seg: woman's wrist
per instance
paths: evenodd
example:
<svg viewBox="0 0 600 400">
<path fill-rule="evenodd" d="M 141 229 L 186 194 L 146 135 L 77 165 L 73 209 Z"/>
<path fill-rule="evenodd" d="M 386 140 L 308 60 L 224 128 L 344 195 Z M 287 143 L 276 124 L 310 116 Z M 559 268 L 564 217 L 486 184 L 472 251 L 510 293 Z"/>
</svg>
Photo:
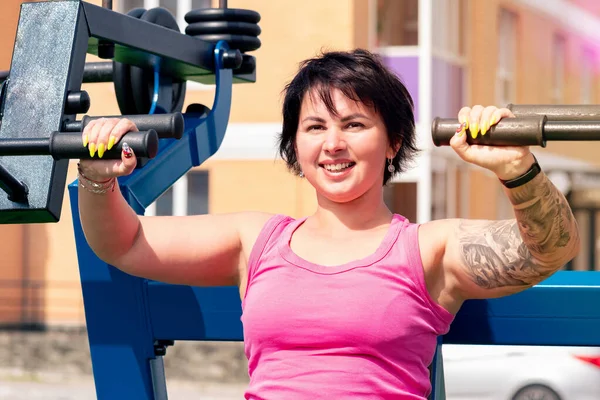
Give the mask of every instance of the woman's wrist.
<svg viewBox="0 0 600 400">
<path fill-rule="evenodd" d="M 493 171 L 496 175 L 501 181 L 506 181 L 513 180 L 517 178 L 522 176 L 528 172 L 537 161 L 533 154 L 529 153 L 528 155 L 517 161 L 504 165 L 496 171 Z"/>
<path fill-rule="evenodd" d="M 499 177 L 502 184 L 507 188 L 511 189 L 519 187 L 525 185 L 531 181 L 541 172 L 541 168 L 538 163 L 536 158 L 532 154 L 533 162 L 529 165 L 528 169 L 518 175 L 514 175 L 508 179 L 503 179 Z"/>
<path fill-rule="evenodd" d="M 80 187 L 91 193 L 96 194 L 105 194 L 110 191 L 111 193 L 114 189 L 116 182 L 116 178 L 114 177 L 106 179 L 101 179 L 95 178 L 88 173 L 84 172 L 80 164 L 78 162 L 78 182 Z"/>
</svg>

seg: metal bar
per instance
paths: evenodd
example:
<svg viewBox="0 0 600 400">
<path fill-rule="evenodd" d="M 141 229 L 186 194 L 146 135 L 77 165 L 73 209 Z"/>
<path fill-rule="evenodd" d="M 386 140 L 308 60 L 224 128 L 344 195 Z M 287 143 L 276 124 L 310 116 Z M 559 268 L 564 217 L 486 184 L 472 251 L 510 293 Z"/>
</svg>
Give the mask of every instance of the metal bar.
<svg viewBox="0 0 600 400">
<path fill-rule="evenodd" d="M 92 83 L 113 82 L 113 65 L 112 61 L 109 62 L 100 62 L 86 63 L 84 67 L 83 78 L 83 83 Z M 9 69 L 4 71 L 0 71 L 0 83 L 4 81 L 9 78 L 10 73 Z"/>
<path fill-rule="evenodd" d="M 83 83 L 88 83 L 113 82 L 113 65 L 112 60 L 108 62 L 102 62 L 86 63 L 84 69 L 83 79 Z"/>
<path fill-rule="evenodd" d="M 143 68 L 153 68 L 158 54 L 160 58 L 160 73 L 186 80 L 194 80 L 203 83 L 202 76 L 209 75 L 214 75 L 214 44 L 126 15 L 97 6 L 86 2 L 82 2 L 87 20 L 91 38 L 96 39 L 90 41 L 88 52 L 97 55 L 97 48 L 98 40 L 106 41 L 115 43 L 115 61 L 133 65 Z"/>
<path fill-rule="evenodd" d="M 547 121 L 544 125 L 544 131 L 543 136 L 546 141 L 596 141 L 600 140 L 600 115 L 596 121 Z"/>
<path fill-rule="evenodd" d="M 149 361 L 152 378 L 154 398 L 153 400 L 168 400 L 168 394 L 166 384 L 166 377 L 165 373 L 163 356 L 157 356 Z"/>
<path fill-rule="evenodd" d="M 549 121 L 542 115 L 530 116 L 504 119 L 492 127 L 485 136 L 478 135 L 475 139 L 467 135 L 468 143 L 473 144 L 506 146 L 504 145 L 538 146 L 544 147 L 547 141 L 600 141 L 600 119 L 593 121 Z M 457 119 L 449 119 L 435 118 L 432 125 L 432 140 L 436 146 L 442 146 L 449 145 L 451 139 L 460 125 Z"/>
<path fill-rule="evenodd" d="M 484 136 L 480 135 L 474 139 L 469 135 L 467 135 L 467 141 L 471 144 L 494 145 L 501 145 L 544 146 L 543 128 L 545 121 L 545 116 L 535 116 L 533 117 L 504 119 L 492 127 L 489 132 Z M 432 140 L 436 146 L 442 146 L 449 145 L 450 141 L 455 134 L 460 125 L 457 119 L 443 119 L 438 117 L 433 120 L 432 127 Z"/>
<path fill-rule="evenodd" d="M 17 139 L 0 139 L 0 156 L 17 156 L 40 155 L 50 155 L 50 142 L 49 138 L 19 138 Z"/>
<path fill-rule="evenodd" d="M 23 182 L 18 179 L 9 171 L 4 167 L 0 164 L 0 188 L 7 193 L 9 200 L 13 202 L 24 202 L 27 200 L 27 196 L 29 192 L 27 185 Z"/>
<path fill-rule="evenodd" d="M 0 139 L 0 156 L 51 156 L 57 159 L 87 159 L 91 158 L 88 149 L 82 145 L 81 133 L 76 132 L 52 132 L 49 138 L 32 138 Z M 150 130 L 146 131 L 130 132 L 124 135 L 121 141 L 114 146 L 111 150 L 105 152 L 104 159 L 121 159 L 122 144 L 126 141 L 137 156 L 152 158 L 156 155 L 158 148 L 158 136 L 156 131 Z"/>
<path fill-rule="evenodd" d="M 506 107 L 511 110 L 516 117 L 546 116 L 548 121 L 600 121 L 600 105 L 537 105 L 515 104 L 510 104 Z"/>
<path fill-rule="evenodd" d="M 588 214 L 589 232 L 588 236 L 589 240 L 589 263 L 588 267 L 590 271 L 595 270 L 596 264 L 596 217 L 596 212 L 594 208 L 588 209 Z"/>
</svg>

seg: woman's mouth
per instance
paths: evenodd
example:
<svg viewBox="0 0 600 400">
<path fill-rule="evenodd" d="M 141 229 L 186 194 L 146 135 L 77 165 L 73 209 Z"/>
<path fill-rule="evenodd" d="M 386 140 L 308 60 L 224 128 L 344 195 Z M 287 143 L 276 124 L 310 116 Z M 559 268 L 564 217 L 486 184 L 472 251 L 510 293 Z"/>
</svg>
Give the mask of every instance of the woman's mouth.
<svg viewBox="0 0 600 400">
<path fill-rule="evenodd" d="M 353 162 L 344 162 L 340 163 L 332 164 L 334 163 L 322 164 L 319 165 L 326 171 L 331 174 L 338 175 L 350 170 L 357 163 Z"/>
</svg>

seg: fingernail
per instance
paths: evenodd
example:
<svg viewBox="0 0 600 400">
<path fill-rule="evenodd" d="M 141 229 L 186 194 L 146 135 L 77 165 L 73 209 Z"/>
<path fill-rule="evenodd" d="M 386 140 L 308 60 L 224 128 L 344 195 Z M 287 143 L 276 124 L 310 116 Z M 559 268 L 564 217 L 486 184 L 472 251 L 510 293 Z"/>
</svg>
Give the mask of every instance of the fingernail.
<svg viewBox="0 0 600 400">
<path fill-rule="evenodd" d="M 101 158 L 103 157 L 105 151 L 105 147 L 104 143 L 100 143 L 98 146 L 98 157 Z"/>
<path fill-rule="evenodd" d="M 128 144 L 125 141 L 122 146 L 122 150 L 126 158 L 129 158 L 133 156 L 132 151 Z"/>
<path fill-rule="evenodd" d="M 458 137 L 460 137 L 464 134 L 465 130 L 466 123 L 464 122 L 462 122 L 458 128 L 457 127 L 456 133 Z"/>
<path fill-rule="evenodd" d="M 96 151 L 96 147 L 95 143 L 90 143 L 89 146 L 89 152 L 91 157 L 94 157 L 94 155 Z"/>
<path fill-rule="evenodd" d="M 488 123 L 484 122 L 481 128 L 481 136 L 484 136 L 486 133 L 488 129 L 487 124 Z"/>
<path fill-rule="evenodd" d="M 88 136 L 86 133 L 83 137 L 83 146 L 86 147 L 88 143 Z"/>
<path fill-rule="evenodd" d="M 477 123 L 475 123 L 471 125 L 470 129 L 471 137 L 476 139 L 479 128 Z"/>
<path fill-rule="evenodd" d="M 490 123 L 490 126 L 494 125 L 496 122 L 496 116 L 492 116 L 489 123 Z"/>
<path fill-rule="evenodd" d="M 115 140 L 116 140 L 114 136 L 110 136 L 109 139 L 107 147 L 107 150 L 112 150 L 110 149 L 114 146 Z"/>
<path fill-rule="evenodd" d="M 469 128 L 469 125 L 467 120 L 466 117 L 462 117 L 460 123 L 461 121 L 463 125 L 465 130 Z"/>
</svg>

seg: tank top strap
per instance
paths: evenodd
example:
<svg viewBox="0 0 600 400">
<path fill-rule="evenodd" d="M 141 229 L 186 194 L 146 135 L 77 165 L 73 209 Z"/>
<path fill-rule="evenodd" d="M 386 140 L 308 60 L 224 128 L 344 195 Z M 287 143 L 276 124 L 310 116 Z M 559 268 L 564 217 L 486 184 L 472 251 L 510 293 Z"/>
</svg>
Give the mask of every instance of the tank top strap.
<svg viewBox="0 0 600 400">
<path fill-rule="evenodd" d="M 285 215 L 277 214 L 268 219 L 264 226 L 262 228 L 250 253 L 248 263 L 248 284 L 249 286 L 260 264 L 260 260 L 266 249 L 276 244 L 286 226 L 295 219 Z"/>
</svg>

